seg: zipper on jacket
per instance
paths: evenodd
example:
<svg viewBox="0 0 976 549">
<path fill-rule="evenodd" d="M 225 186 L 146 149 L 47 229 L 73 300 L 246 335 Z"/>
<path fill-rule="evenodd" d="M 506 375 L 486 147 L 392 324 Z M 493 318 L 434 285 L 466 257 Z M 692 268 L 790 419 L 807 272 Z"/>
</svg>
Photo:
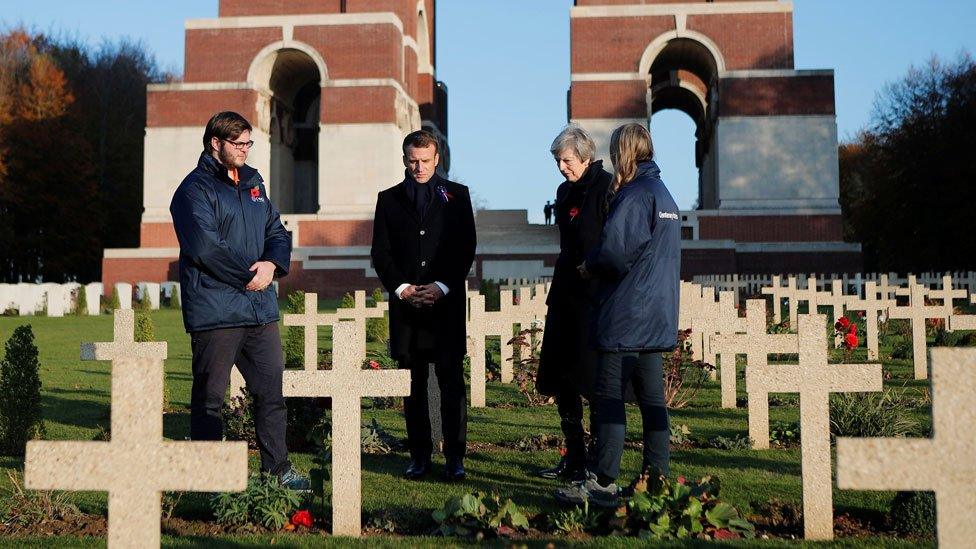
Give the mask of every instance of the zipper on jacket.
<svg viewBox="0 0 976 549">
<path fill-rule="evenodd" d="M 245 247 L 249 238 L 249 234 L 246 216 L 242 195 L 242 190 L 240 184 L 237 184 L 236 189 L 238 196 L 240 211 L 244 228 L 245 242 Z M 251 306 L 255 321 L 260 324 L 260 320 L 258 317 L 258 313 L 254 305 L 254 303 L 246 294 L 249 291 L 245 289 L 245 294 Z"/>
</svg>

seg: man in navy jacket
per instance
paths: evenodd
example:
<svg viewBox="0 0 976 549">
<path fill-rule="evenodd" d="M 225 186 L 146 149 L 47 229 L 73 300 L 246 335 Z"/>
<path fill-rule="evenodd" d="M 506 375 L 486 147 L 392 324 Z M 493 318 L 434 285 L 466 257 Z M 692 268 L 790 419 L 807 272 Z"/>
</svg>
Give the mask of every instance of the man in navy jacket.
<svg viewBox="0 0 976 549">
<path fill-rule="evenodd" d="M 274 277 L 288 274 L 292 239 L 281 223 L 277 209 L 271 203 L 261 176 L 245 162 L 252 144 L 250 123 L 236 112 L 221 112 L 209 119 L 203 139 L 204 148 L 197 166 L 176 189 L 170 208 L 180 246 L 180 280 L 183 297 L 183 315 L 186 331 L 191 334 L 193 382 L 191 396 L 191 439 L 196 440 L 221 440 L 223 435 L 221 411 L 232 368 L 236 363 L 254 400 L 255 425 L 262 470 L 277 475 L 284 485 L 297 490 L 309 490 L 309 482 L 291 468 L 285 443 L 287 412 L 282 390 L 283 355 L 278 328 L 279 312 L 275 291 L 271 285 Z"/>
</svg>

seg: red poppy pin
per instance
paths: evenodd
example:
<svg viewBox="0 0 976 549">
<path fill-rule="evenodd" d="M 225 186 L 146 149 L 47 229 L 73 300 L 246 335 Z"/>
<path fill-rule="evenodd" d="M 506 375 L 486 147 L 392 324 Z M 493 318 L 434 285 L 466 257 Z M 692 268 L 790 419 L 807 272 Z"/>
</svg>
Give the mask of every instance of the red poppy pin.
<svg viewBox="0 0 976 549">
<path fill-rule="evenodd" d="M 260 191 L 258 187 L 254 187 L 250 189 L 250 193 L 252 198 L 259 198 L 260 196 Z"/>
<path fill-rule="evenodd" d="M 575 219 L 579 214 L 581 210 L 577 207 L 573 207 L 568 211 L 571 220 Z"/>
</svg>

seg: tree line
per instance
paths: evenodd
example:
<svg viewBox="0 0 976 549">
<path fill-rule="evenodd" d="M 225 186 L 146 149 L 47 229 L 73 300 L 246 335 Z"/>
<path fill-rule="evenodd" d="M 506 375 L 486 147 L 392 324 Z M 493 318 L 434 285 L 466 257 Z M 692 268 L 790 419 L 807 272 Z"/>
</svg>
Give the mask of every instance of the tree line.
<svg viewBox="0 0 976 549">
<path fill-rule="evenodd" d="M 146 119 L 146 85 L 169 79 L 142 44 L 124 40 L 93 47 L 71 38 L 58 39 L 14 28 L 0 35 L 0 252 L 0 282 L 40 281 L 55 282 L 99 280 L 103 248 L 138 246 L 140 217 L 142 210 L 143 141 Z"/>
</svg>

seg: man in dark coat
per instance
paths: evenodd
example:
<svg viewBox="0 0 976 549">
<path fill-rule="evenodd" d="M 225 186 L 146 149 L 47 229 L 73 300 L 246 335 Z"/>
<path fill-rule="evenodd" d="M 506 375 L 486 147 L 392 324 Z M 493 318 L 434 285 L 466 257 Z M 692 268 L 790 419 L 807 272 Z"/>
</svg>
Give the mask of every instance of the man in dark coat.
<svg viewBox="0 0 976 549">
<path fill-rule="evenodd" d="M 283 484 L 297 490 L 309 490 L 310 483 L 291 468 L 285 443 L 287 412 L 282 390 L 283 355 L 278 327 L 279 311 L 272 278 L 287 275 L 290 264 L 291 236 L 284 228 L 258 171 L 244 163 L 254 142 L 250 140 L 251 125 L 238 113 L 224 112 L 214 115 L 208 123 L 203 138 L 204 149 L 195 168 L 175 191 L 170 208 L 180 248 L 179 262 L 185 330 L 191 334 L 192 376 L 190 427 L 192 440 L 222 440 L 221 411 L 233 367 L 236 363 L 254 400 L 256 433 L 263 471 L 277 475 Z"/>
<path fill-rule="evenodd" d="M 395 186 L 379 193 L 374 220 L 371 256 L 374 268 L 390 296 L 390 355 L 411 372 L 411 394 L 403 401 L 411 462 L 405 474 L 408 479 L 420 479 L 431 469 L 432 444 L 427 391 L 429 364 L 433 363 L 441 394 L 441 411 L 447 479 L 459 480 L 465 477 L 463 462 L 466 445 L 466 393 L 462 364 L 466 349 L 466 299 L 465 282 L 473 262 L 476 245 L 475 227 L 469 192 L 465 186 L 443 179 L 436 174 L 439 157 L 439 143 L 434 135 L 423 130 L 407 135 L 403 143 L 405 179 Z"/>
<path fill-rule="evenodd" d="M 586 458 L 583 423 L 583 398 L 590 400 L 593 376 L 598 358 L 597 352 L 588 344 L 591 312 L 597 290 L 596 281 L 582 279 L 577 268 L 590 250 L 599 244 L 610 198 L 612 175 L 603 169 L 602 161 L 593 159 L 595 146 L 591 138 L 579 127 L 571 126 L 562 131 L 552 145 L 551 150 L 560 172 L 566 179 L 558 188 L 554 207 L 556 223 L 560 232 L 560 248 L 547 301 L 548 308 L 537 380 L 539 392 L 556 398 L 561 427 L 566 440 L 566 453 L 555 467 L 539 470 L 541 477 L 569 479 L 578 478 L 585 472 Z"/>
</svg>

